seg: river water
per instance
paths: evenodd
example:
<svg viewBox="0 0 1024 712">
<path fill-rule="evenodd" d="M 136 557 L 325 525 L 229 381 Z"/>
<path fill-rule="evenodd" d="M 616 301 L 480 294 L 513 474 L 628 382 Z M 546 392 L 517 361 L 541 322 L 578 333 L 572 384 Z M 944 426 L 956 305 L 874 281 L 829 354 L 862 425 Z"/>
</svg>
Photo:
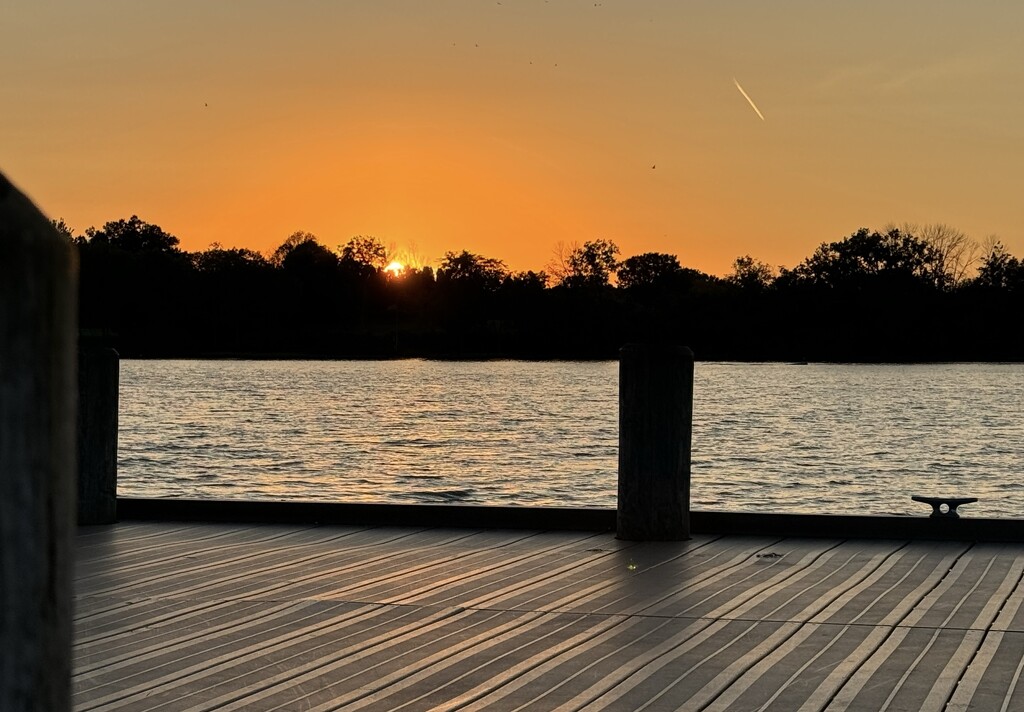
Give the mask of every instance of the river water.
<svg viewBox="0 0 1024 712">
<path fill-rule="evenodd" d="M 272 361 L 125 361 L 120 366 L 119 495 L 145 497 L 612 507 L 616 506 L 617 362 Z M 1024 517 L 1024 364 L 850 365 L 823 364 L 697 363 L 694 384 L 692 507 L 697 510 L 865 514 L 926 514 L 930 509 L 909 499 L 912 494 L 980 497 L 980 501 L 960 509 L 965 516 Z"/>
</svg>

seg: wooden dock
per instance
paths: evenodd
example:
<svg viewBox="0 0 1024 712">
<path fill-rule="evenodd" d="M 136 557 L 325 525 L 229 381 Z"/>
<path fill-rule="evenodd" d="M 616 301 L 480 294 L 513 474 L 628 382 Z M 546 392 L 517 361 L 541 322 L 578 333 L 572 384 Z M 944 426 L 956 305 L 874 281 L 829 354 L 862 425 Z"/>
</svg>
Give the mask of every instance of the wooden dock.
<svg viewBox="0 0 1024 712">
<path fill-rule="evenodd" d="M 1024 546 L 1008 544 L 698 535 L 686 543 L 631 543 L 596 533 L 430 528 L 132 522 L 79 530 L 76 573 L 75 710 L 630 710 L 1024 710 Z"/>
</svg>

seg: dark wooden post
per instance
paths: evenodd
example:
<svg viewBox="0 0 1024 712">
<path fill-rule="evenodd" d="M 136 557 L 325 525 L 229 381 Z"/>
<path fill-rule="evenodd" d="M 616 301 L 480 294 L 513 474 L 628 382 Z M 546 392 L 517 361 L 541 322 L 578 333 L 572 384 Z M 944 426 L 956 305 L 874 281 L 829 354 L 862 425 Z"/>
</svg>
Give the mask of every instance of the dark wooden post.
<svg viewBox="0 0 1024 712">
<path fill-rule="evenodd" d="M 692 351 L 682 346 L 632 344 L 621 348 L 619 376 L 619 437 L 617 536 L 622 540 L 684 540 L 690 537 L 690 491 L 693 371 L 694 359 Z"/>
<path fill-rule="evenodd" d="M 70 710 L 72 536 L 74 532 L 77 265 L 73 248 L 32 204 L 0 174 L 0 710 L 7 712 Z"/>
<path fill-rule="evenodd" d="M 79 340 L 78 365 L 79 410 L 77 436 L 78 470 L 78 524 L 110 524 L 116 521 L 117 451 L 119 358 L 115 350 L 106 346 L 93 335 L 83 334 Z"/>
</svg>

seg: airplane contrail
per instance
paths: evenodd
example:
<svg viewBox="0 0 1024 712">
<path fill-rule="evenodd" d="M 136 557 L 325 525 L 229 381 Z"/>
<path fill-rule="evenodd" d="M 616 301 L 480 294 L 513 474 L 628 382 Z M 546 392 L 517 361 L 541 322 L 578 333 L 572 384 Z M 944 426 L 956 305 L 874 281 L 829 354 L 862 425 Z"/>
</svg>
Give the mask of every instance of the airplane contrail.
<svg viewBox="0 0 1024 712">
<path fill-rule="evenodd" d="M 750 105 L 760 118 L 763 122 L 765 118 L 754 102 L 751 98 L 746 92 L 734 77 L 734 83 L 737 88 Z"/>
</svg>

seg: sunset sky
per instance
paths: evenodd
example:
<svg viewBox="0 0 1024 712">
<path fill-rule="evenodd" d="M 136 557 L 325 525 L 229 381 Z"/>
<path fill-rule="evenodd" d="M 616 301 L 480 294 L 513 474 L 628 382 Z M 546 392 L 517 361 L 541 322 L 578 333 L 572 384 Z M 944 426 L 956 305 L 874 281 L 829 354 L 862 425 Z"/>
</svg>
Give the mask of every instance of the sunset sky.
<svg viewBox="0 0 1024 712">
<path fill-rule="evenodd" d="M 11 0 L 0 9 L 0 168 L 47 212 L 78 230 L 135 214 L 179 237 L 185 250 L 204 250 L 212 242 L 267 251 L 298 229 L 315 233 L 330 248 L 367 234 L 434 265 L 446 250 L 467 250 L 503 260 L 513 269 L 541 269 L 557 244 L 611 238 L 629 255 L 650 251 L 676 253 L 683 265 L 722 275 L 744 253 L 775 265 L 794 266 L 820 243 L 890 223 L 947 223 L 980 240 L 996 234 L 1015 256 L 1024 250 L 1024 2 L 870 1 L 480 0 L 276 1 Z M 765 118 L 761 119 L 734 82 L 738 82 Z"/>
</svg>

